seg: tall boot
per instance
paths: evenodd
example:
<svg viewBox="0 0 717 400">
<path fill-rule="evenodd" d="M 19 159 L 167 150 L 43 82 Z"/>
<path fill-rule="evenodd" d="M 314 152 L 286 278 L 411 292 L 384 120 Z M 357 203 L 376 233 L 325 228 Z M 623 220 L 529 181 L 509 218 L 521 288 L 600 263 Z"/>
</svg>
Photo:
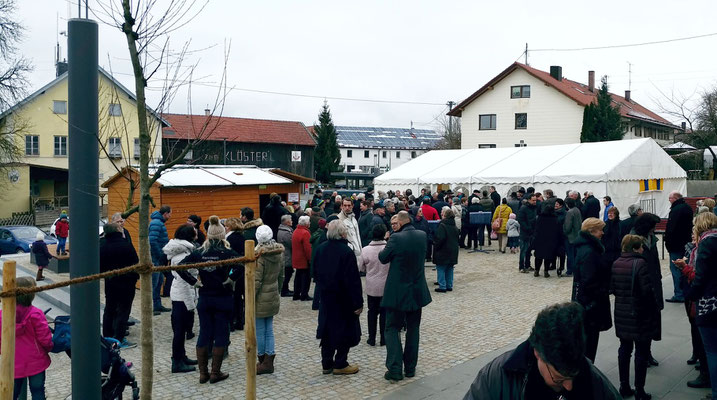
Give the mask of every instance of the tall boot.
<svg viewBox="0 0 717 400">
<path fill-rule="evenodd" d="M 257 367 L 257 375 L 268 374 L 270 374 L 274 372 L 274 364 L 273 366 L 275 355 L 265 355 L 263 361 Z"/>
<path fill-rule="evenodd" d="M 619 392 L 622 397 L 630 397 L 635 394 L 633 390 L 630 386 L 630 365 L 631 357 L 618 357 L 619 376 L 620 384 Z"/>
<path fill-rule="evenodd" d="M 43 274 L 43 270 L 42 268 L 38 268 L 36 277 L 36 281 L 40 281 L 44 280 Z"/>
<path fill-rule="evenodd" d="M 693 380 L 687 382 L 687 386 L 693 388 L 711 388 L 711 383 L 709 374 L 706 368 L 702 368 L 697 378 Z"/>
<path fill-rule="evenodd" d="M 258 355 L 258 360 L 259 360 L 256 366 L 257 374 L 261 367 L 261 366 L 263 363 L 266 356 L 267 355 L 261 354 L 263 355 Z"/>
<path fill-rule="evenodd" d="M 221 372 L 221 368 L 223 361 L 225 351 L 227 347 L 222 347 L 214 346 L 212 353 L 212 359 L 211 372 L 209 382 L 213 384 L 221 381 L 227 379 L 229 375 Z"/>
<path fill-rule="evenodd" d="M 209 381 L 210 377 L 208 369 L 208 357 L 209 355 L 207 347 L 197 347 L 196 350 L 197 355 L 198 367 L 200 375 L 199 380 L 200 384 L 203 384 Z"/>
</svg>

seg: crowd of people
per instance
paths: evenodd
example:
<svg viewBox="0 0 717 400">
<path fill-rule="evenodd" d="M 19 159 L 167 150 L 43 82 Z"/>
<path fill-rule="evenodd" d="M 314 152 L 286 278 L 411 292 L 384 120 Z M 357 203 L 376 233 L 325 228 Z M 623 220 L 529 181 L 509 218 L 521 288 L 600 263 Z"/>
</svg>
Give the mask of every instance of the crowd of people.
<svg viewBox="0 0 717 400">
<path fill-rule="evenodd" d="M 148 236 L 154 265 L 178 265 L 242 257 L 246 240 L 253 240 L 260 255 L 255 274 L 257 374 L 273 374 L 276 355 L 273 320 L 280 310 L 280 296 L 308 302 L 318 311 L 316 337 L 320 342 L 323 374 L 345 375 L 359 373 L 359 366 L 349 362 L 349 350 L 361 342 L 360 316 L 367 305 L 368 346 L 386 346 L 386 380 L 394 381 L 416 376 L 422 309 L 432 301 L 425 274 L 427 260 L 436 266 L 435 292 L 445 295 L 454 290 L 454 268 L 463 250 L 486 250 L 497 240 L 499 253 L 518 254 L 518 272 L 547 277 L 555 269 L 558 277 L 573 277 L 571 303 L 548 307 L 539 315 L 529 339 L 513 351 L 496 359 L 480 372 L 466 398 L 512 398 L 518 392 L 558 393 L 574 399 L 576 394 L 591 390 L 595 398 L 652 398 L 645 390 L 647 367 L 659 364 L 651 355 L 651 342 L 661 340 L 661 312 L 665 302 L 684 303 L 691 330 L 693 355 L 687 363 L 699 365 L 700 376 L 687 385 L 706 388 L 717 381 L 717 223 L 714 199 L 702 201 L 696 217 L 679 192 L 670 193 L 671 209 L 664 234 L 674 283 L 674 297 L 663 299 L 656 231 L 660 218 L 633 204 L 626 209 L 630 217 L 620 220 L 620 211 L 606 195 L 602 205 L 590 192 L 569 191 L 563 200 L 549 190 L 520 189 L 502 198 L 493 187 L 466 195 L 460 190 L 431 193 L 424 189 L 414 197 L 411 190 L 383 193 L 370 190 L 347 197 L 317 191 L 305 206 L 286 203 L 275 193 L 259 219 L 252 208 L 244 207 L 239 217 L 202 219 L 191 214 L 170 239 L 165 224 L 172 216 L 171 206 L 164 205 L 152 214 Z M 154 315 L 171 311 L 173 374 L 199 370 L 199 383 L 217 383 L 229 377 L 221 369 L 230 344 L 230 331 L 244 329 L 244 265 L 239 264 L 153 274 Z M 124 348 L 137 345 L 126 340 L 137 275 L 128 274 L 106 279 L 103 336 L 116 338 Z M 105 226 L 100 245 L 100 267 L 103 272 L 138 263 L 131 237 L 119 212 Z M 618 353 L 620 388 L 615 390 L 594 365 L 600 334 L 613 326 L 621 344 Z M 36 390 L 48 364 L 37 362 L 25 363 L 31 388 Z M 186 341 L 193 338 L 195 314 L 200 318 L 195 360 L 185 350 Z M 19 317 L 36 318 L 30 297 L 18 302 Z M 634 390 L 630 383 L 629 363 L 635 350 Z M 162 306 L 162 295 L 170 297 L 171 309 Z M 43 336 L 40 340 L 45 356 L 48 350 Z M 45 335 L 44 328 L 37 328 L 34 333 Z M 401 330 L 405 330 L 405 343 L 401 343 Z M 612 313 L 610 295 L 615 297 Z M 364 275 L 366 299 L 361 280 Z M 550 327 L 561 326 L 560 333 Z"/>
</svg>

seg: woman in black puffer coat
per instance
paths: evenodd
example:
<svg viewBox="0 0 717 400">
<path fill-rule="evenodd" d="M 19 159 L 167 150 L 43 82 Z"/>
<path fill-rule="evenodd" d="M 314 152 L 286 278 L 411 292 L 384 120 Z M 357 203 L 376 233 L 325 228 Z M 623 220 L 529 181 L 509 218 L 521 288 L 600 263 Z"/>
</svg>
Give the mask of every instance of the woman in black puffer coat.
<svg viewBox="0 0 717 400">
<path fill-rule="evenodd" d="M 554 205 L 549 204 L 544 204 L 541 212 L 537 218 L 534 238 L 535 258 L 535 269 L 534 276 L 539 277 L 541 266 L 545 261 L 544 277 L 549 277 L 549 269 L 554 269 L 559 246 L 562 235 L 562 224 L 558 224 L 558 219 L 555 213 Z"/>
<path fill-rule="evenodd" d="M 610 272 L 604 265 L 602 261 L 604 249 L 600 241 L 605 223 L 599 219 L 591 217 L 583 221 L 579 238 L 575 241 L 576 251 L 576 268 L 574 275 L 572 300 L 581 304 L 585 308 L 584 321 L 584 326 L 586 337 L 586 346 L 585 355 L 594 362 L 597 350 L 600 332 L 610 329 L 612 325 L 611 310 L 609 296 Z"/>
<path fill-rule="evenodd" d="M 613 264 L 620 256 L 622 252 L 620 228 L 619 210 L 613 206 L 608 211 L 608 219 L 603 230 L 604 234 L 601 241 L 605 249 L 603 257 L 604 262 L 607 267 L 611 268 Z"/>
<path fill-rule="evenodd" d="M 649 398 L 644 390 L 649 357 L 650 342 L 660 328 L 659 310 L 656 296 L 647 262 L 643 255 L 643 237 L 635 235 L 626 235 L 622 243 L 622 255 L 613 263 L 610 290 L 615 296 L 614 318 L 616 335 L 620 341 L 620 346 L 618 352 L 618 360 L 620 384 L 620 394 L 624 397 L 628 397 L 634 394 L 636 399 L 642 399 Z M 633 347 L 635 348 L 635 393 L 630 387 L 630 363 Z"/>
</svg>

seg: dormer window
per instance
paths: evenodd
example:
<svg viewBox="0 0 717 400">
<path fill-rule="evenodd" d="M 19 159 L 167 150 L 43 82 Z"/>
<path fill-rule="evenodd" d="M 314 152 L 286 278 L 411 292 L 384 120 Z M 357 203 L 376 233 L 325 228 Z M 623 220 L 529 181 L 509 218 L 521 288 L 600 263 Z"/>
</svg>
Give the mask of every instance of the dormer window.
<svg viewBox="0 0 717 400">
<path fill-rule="evenodd" d="M 530 98 L 530 86 L 528 85 L 523 85 L 519 86 L 511 86 L 511 98 Z"/>
</svg>

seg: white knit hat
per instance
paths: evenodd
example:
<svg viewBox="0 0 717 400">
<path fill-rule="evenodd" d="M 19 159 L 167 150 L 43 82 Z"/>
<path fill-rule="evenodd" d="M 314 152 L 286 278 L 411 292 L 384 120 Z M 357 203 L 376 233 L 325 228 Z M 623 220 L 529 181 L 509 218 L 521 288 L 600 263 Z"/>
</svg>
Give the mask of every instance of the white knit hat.
<svg viewBox="0 0 717 400">
<path fill-rule="evenodd" d="M 221 223 L 219 218 L 215 215 L 209 217 L 209 226 L 207 230 L 207 239 L 221 240 L 225 239 L 226 232 L 224 227 Z"/>
<path fill-rule="evenodd" d="M 266 225 L 262 225 L 257 228 L 256 235 L 256 237 L 260 245 L 268 242 L 273 239 L 273 232 L 270 227 Z"/>
</svg>

